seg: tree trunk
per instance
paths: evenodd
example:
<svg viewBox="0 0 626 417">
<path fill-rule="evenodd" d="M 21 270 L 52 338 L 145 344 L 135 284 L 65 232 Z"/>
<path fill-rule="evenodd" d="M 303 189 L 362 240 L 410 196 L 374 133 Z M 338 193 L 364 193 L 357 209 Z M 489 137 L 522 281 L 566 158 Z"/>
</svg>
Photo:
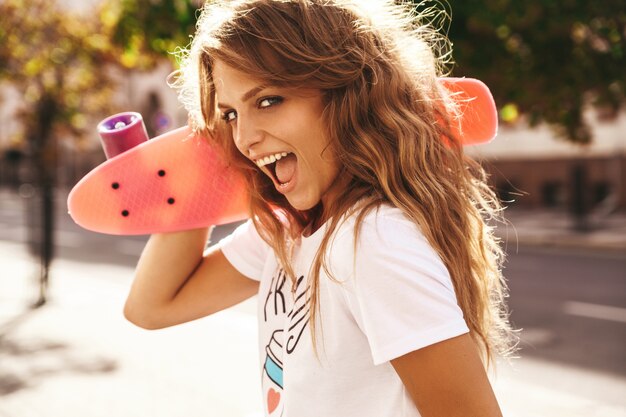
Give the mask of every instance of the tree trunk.
<svg viewBox="0 0 626 417">
<path fill-rule="evenodd" d="M 54 199 L 56 179 L 57 154 L 55 141 L 52 132 L 52 126 L 55 115 L 55 101 L 53 97 L 46 95 L 42 99 L 37 107 L 37 123 L 31 142 L 34 148 L 34 160 L 37 184 L 37 188 L 41 194 L 41 229 L 39 247 L 40 270 L 38 299 L 33 306 L 38 307 L 46 303 L 49 284 L 49 276 L 50 268 L 54 255 L 54 226 L 55 214 Z"/>
</svg>

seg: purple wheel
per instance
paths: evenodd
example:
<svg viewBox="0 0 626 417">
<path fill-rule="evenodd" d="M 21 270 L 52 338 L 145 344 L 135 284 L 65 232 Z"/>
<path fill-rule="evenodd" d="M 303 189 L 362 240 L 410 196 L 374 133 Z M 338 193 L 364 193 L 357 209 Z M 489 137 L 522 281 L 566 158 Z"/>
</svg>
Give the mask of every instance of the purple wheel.
<svg viewBox="0 0 626 417">
<path fill-rule="evenodd" d="M 148 135 L 141 114 L 134 112 L 125 112 L 113 115 L 105 119 L 99 123 L 97 129 L 100 136 L 103 149 L 108 160 L 148 140 Z"/>
</svg>

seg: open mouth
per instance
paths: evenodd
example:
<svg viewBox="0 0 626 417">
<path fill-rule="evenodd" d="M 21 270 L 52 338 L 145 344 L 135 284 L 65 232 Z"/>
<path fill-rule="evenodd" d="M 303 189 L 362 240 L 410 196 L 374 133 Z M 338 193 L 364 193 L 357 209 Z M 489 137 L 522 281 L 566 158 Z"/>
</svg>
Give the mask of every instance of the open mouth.
<svg viewBox="0 0 626 417">
<path fill-rule="evenodd" d="M 283 186 L 291 181 L 295 172 L 297 160 L 295 154 L 286 152 L 281 152 L 256 160 L 255 162 L 262 170 L 270 175 L 276 184 Z"/>
</svg>

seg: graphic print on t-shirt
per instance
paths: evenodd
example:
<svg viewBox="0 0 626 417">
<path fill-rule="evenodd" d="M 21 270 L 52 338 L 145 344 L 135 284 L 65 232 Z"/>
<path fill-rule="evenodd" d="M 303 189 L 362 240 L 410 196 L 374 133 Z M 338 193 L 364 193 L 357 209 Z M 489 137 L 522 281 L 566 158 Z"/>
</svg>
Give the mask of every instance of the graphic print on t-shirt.
<svg viewBox="0 0 626 417">
<path fill-rule="evenodd" d="M 262 384 L 267 415 L 273 417 L 279 417 L 283 415 L 284 402 L 283 395 L 283 373 L 284 355 L 292 354 L 299 342 L 309 319 L 309 309 L 308 288 L 304 286 L 304 276 L 299 277 L 296 282 L 295 291 L 291 291 L 286 287 L 287 277 L 284 270 L 279 269 L 272 279 L 266 298 L 264 306 L 264 323 L 274 328 L 265 334 L 271 334 L 265 349 L 266 354 L 263 364 Z"/>
<path fill-rule="evenodd" d="M 300 340 L 309 320 L 310 311 L 309 304 L 308 286 L 304 289 L 304 285 L 300 285 L 304 282 L 304 276 L 297 278 L 296 289 L 294 293 L 295 300 L 294 298 L 293 306 L 288 316 L 289 319 L 286 346 L 285 346 L 287 354 L 291 354 L 295 349 Z"/>
<path fill-rule="evenodd" d="M 276 330 L 272 335 L 270 342 L 266 347 L 266 356 L 263 368 L 262 384 L 265 395 L 265 402 L 268 415 L 273 416 L 282 416 L 283 407 L 282 402 L 283 378 L 283 365 L 282 360 L 283 346 L 282 342 L 283 330 Z"/>
<path fill-rule="evenodd" d="M 270 288 L 267 294 L 264 306 L 264 321 L 268 323 L 268 313 L 270 314 L 270 318 L 282 316 L 286 313 L 286 303 L 285 292 L 284 290 L 287 276 L 283 269 L 279 269 L 276 275 L 273 276 L 271 281 Z"/>
</svg>

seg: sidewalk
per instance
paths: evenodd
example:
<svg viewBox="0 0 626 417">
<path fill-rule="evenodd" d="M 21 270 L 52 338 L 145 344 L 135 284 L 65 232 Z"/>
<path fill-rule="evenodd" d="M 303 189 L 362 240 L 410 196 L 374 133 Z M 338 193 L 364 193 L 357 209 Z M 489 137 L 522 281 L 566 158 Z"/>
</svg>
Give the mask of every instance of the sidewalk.
<svg viewBox="0 0 626 417">
<path fill-rule="evenodd" d="M 60 259 L 53 263 L 49 303 L 35 310 L 29 309 L 37 294 L 34 278 L 37 274 L 37 266 L 21 245 L 0 241 L 0 417 L 202 417 L 211 416 L 256 417 L 261 404 L 257 352 L 254 300 L 206 319 L 167 329 L 152 332 L 137 328 L 123 319 L 122 308 L 132 275 L 132 268 L 100 264 L 90 264 Z"/>
<path fill-rule="evenodd" d="M 499 224 L 496 229 L 496 234 L 506 243 L 508 248 L 513 248 L 517 245 L 558 248 L 573 248 L 606 252 L 613 255 L 626 257 L 626 212 L 613 213 L 603 218 L 591 216 L 588 222 L 588 231 L 577 231 L 574 227 L 574 220 L 569 213 L 562 211 L 536 210 L 522 210 L 513 208 L 505 210 L 505 217 L 510 224 Z"/>
</svg>

